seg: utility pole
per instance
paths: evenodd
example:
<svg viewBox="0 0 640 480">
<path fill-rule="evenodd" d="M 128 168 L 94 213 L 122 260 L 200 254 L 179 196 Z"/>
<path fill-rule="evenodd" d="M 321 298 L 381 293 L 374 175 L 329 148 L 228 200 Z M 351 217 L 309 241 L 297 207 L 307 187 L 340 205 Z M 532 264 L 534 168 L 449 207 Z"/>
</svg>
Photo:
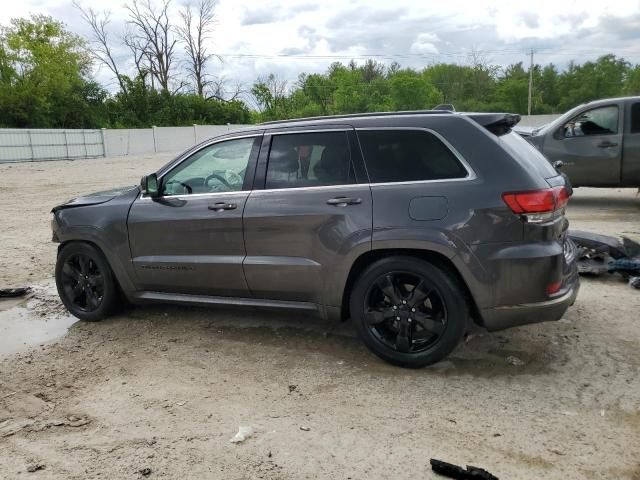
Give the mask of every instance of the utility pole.
<svg viewBox="0 0 640 480">
<path fill-rule="evenodd" d="M 532 105 L 532 93 L 533 81 L 534 51 L 532 48 L 530 51 L 530 62 L 529 75 L 528 98 L 528 115 L 531 115 Z"/>
</svg>

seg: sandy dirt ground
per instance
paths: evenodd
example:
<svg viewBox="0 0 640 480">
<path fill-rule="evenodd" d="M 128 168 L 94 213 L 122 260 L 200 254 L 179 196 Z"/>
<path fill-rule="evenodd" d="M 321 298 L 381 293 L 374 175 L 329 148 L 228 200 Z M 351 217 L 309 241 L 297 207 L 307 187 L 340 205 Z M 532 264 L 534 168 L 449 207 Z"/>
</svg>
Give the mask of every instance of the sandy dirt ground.
<svg viewBox="0 0 640 480">
<path fill-rule="evenodd" d="M 61 306 L 51 280 L 56 248 L 50 241 L 50 207 L 79 194 L 134 182 L 169 159 L 169 155 L 80 161 L 1 165 L 0 286 L 34 285 L 33 295 L 21 302 L 0 302 L 0 334 L 9 339 L 1 325 L 24 326 L 22 332 L 35 322 L 71 328 L 57 339 L 3 354 L 0 346 L 0 478 L 83 479 L 93 478 L 338 479 L 372 479 L 439 478 L 430 471 L 429 458 L 480 466 L 504 479 L 640 479 L 640 293 L 617 279 L 584 279 L 578 301 L 559 322 L 539 324 L 492 334 L 477 330 L 445 361 L 420 371 L 404 370 L 384 364 L 365 349 L 348 325 L 335 326 L 299 315 L 163 306 L 136 308 L 97 324 L 74 322 Z M 640 239 L 640 200 L 634 190 L 577 189 L 568 211 L 573 227 Z M 240 444 L 229 443 L 241 425 L 252 427 L 253 435 Z"/>
</svg>

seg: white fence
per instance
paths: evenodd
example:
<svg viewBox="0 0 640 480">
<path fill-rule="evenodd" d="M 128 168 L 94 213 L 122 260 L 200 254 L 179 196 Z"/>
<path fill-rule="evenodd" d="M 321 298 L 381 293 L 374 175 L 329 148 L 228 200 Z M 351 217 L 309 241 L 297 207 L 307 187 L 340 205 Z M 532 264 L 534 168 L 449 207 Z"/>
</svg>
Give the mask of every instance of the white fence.
<svg viewBox="0 0 640 480">
<path fill-rule="evenodd" d="M 64 160 L 113 156 L 120 156 L 160 152 L 177 152 L 213 136 L 248 127 L 244 125 L 195 125 L 187 127 L 155 127 L 144 129 L 0 129 L 0 163 L 33 161 Z"/>
<path fill-rule="evenodd" d="M 110 129 L 104 130 L 105 145 L 105 156 L 118 156 L 162 152 L 175 152 L 183 150 L 206 139 L 232 131 L 250 127 L 246 125 L 194 125 L 189 127 L 154 127 L 146 129 Z"/>
<path fill-rule="evenodd" d="M 0 163 L 11 162 L 32 161 L 100 157 L 105 155 L 103 131 L 99 130 L 68 130 L 46 129 L 0 129 Z"/>
<path fill-rule="evenodd" d="M 155 127 L 144 129 L 89 129 L 79 130 L 31 129 L 0 129 L 0 163 L 51 160 L 58 160 L 135 155 L 159 152 L 178 152 L 209 138 L 232 131 L 250 127 L 246 125 L 194 125 L 185 127 Z M 522 117 L 520 125 L 532 127 L 538 127 L 550 122 L 560 115 L 534 115 Z"/>
</svg>

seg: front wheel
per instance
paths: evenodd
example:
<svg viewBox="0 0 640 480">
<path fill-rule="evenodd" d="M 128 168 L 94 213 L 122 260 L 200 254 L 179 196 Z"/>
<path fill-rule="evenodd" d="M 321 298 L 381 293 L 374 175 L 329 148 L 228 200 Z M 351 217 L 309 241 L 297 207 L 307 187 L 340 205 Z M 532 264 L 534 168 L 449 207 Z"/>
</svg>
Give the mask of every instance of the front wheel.
<svg viewBox="0 0 640 480">
<path fill-rule="evenodd" d="M 448 273 L 428 262 L 413 257 L 390 257 L 376 262 L 367 268 L 356 282 L 350 298 L 350 312 L 358 332 L 369 349 L 381 358 L 393 364 L 405 367 L 416 368 L 427 366 L 441 360 L 455 348 L 464 334 L 468 318 L 468 309 L 465 295 Z"/>
<path fill-rule="evenodd" d="M 55 272 L 56 283 L 58 292 L 63 303 L 70 313 L 82 320 L 89 321 L 98 321 L 108 316 L 114 311 L 118 301 L 118 292 L 112 272 L 107 261 L 102 253 L 95 247 L 86 243 L 75 242 L 64 246 L 58 255 Z"/>
</svg>

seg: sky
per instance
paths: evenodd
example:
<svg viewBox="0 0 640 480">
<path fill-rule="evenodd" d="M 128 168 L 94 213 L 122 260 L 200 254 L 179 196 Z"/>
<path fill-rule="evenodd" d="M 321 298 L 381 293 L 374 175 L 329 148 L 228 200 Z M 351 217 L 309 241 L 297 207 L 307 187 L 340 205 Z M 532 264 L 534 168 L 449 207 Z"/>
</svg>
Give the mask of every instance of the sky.
<svg viewBox="0 0 640 480">
<path fill-rule="evenodd" d="M 572 59 L 580 63 L 611 52 L 634 63 L 640 63 L 640 0 L 539 0 L 535 2 L 468 0 L 367 0 L 218 0 L 216 10 L 217 22 L 207 48 L 223 58 L 210 61 L 209 74 L 226 80 L 229 91 L 237 82 L 249 87 L 258 77 L 274 73 L 292 84 L 300 72 L 322 72 L 334 61 L 348 62 L 352 58 L 359 62 L 371 58 L 388 63 L 396 61 L 403 66 L 419 68 L 440 62 L 467 63 L 473 50 L 490 64 L 503 65 L 521 61 L 528 65 L 530 49 L 534 49 L 535 63 L 553 62 L 562 68 Z M 0 12 L 0 24 L 7 25 L 11 18 L 46 13 L 64 22 L 71 31 L 87 37 L 90 32 L 70 0 L 3 0 Z M 127 65 L 130 60 L 126 48 L 115 38 L 124 31 L 127 17 L 124 7 L 126 0 L 79 0 L 82 5 L 99 11 L 110 10 L 112 17 L 112 28 L 119 62 Z M 95 79 L 115 90 L 114 81 L 105 68 L 96 68 Z M 189 0 L 171 0 L 174 11 Z"/>
</svg>

